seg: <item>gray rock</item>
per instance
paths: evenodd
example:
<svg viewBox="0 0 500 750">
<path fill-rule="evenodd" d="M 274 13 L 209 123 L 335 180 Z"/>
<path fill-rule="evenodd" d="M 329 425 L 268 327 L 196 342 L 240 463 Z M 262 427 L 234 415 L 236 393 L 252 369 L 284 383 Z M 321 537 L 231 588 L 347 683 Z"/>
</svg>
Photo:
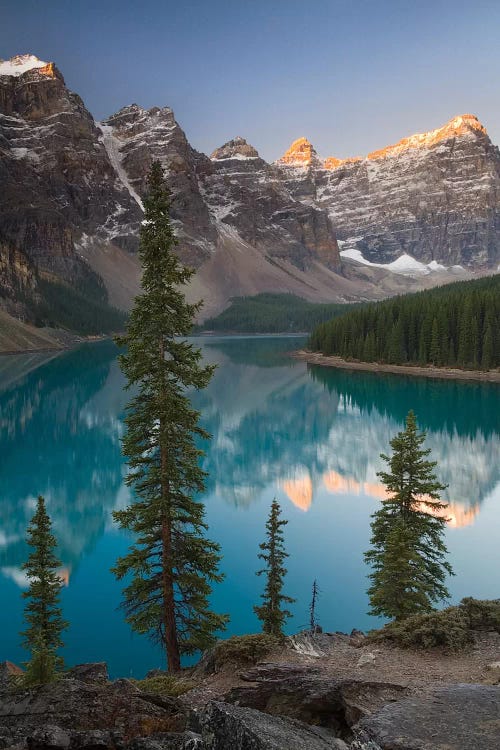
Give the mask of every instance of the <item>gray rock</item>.
<svg viewBox="0 0 500 750">
<path fill-rule="evenodd" d="M 127 745 L 127 750 L 206 750 L 200 735 L 192 732 L 183 732 L 181 733 L 170 733 L 156 734 L 151 737 L 136 738 Z"/>
<path fill-rule="evenodd" d="M 0 730 L 7 727 L 15 740 L 20 741 L 31 735 L 37 730 L 55 726 L 66 732 L 81 733 L 94 731 L 122 733 L 124 737 L 140 736 L 146 726 L 149 733 L 183 731 L 186 723 L 186 715 L 180 702 L 174 698 L 145 694 L 126 681 L 119 681 L 110 684 L 88 683 L 71 679 L 62 679 L 57 682 L 27 691 L 5 694 L 0 697 Z M 102 747 L 103 735 L 95 735 L 94 741 Z"/>
<path fill-rule="evenodd" d="M 67 677 L 85 682 L 94 683 L 105 683 L 109 681 L 109 677 L 106 662 L 101 662 L 99 663 L 89 663 L 76 665 L 67 671 L 66 675 Z"/>
<path fill-rule="evenodd" d="M 5 661 L 0 663 L 0 691 L 3 689 L 8 688 L 12 678 L 17 677 L 23 674 L 23 670 L 19 667 L 13 663 L 9 661 Z"/>
<path fill-rule="evenodd" d="M 35 730 L 31 735 L 27 737 L 27 743 L 29 750 L 67 750 L 71 742 L 71 736 L 69 732 L 63 730 L 57 726 L 46 725 L 42 728 Z"/>
<path fill-rule="evenodd" d="M 354 729 L 355 737 L 361 742 L 375 741 L 382 750 L 496 750 L 500 747 L 500 688 L 480 685 L 466 684 L 462 685 L 451 685 L 431 690 L 424 694 L 384 706 L 381 710 L 362 719 Z"/>
<path fill-rule="evenodd" d="M 345 750 L 346 745 L 321 729 L 273 716 L 267 715 L 255 710 L 219 703 L 210 703 L 206 710 L 202 736 L 206 750 Z"/>
<path fill-rule="evenodd" d="M 349 679 L 337 679 L 325 677 L 318 668 L 297 665 L 277 664 L 265 664 L 246 671 L 241 674 L 242 679 L 254 683 L 250 686 L 237 687 L 229 691 L 225 697 L 227 702 L 252 708 L 272 714 L 296 719 L 306 723 L 327 727 L 338 737 L 347 738 L 351 737 L 351 728 L 360 718 L 378 710 L 389 701 L 401 699 L 406 694 L 406 687 L 402 685 L 373 681 Z"/>
<path fill-rule="evenodd" d="M 376 659 L 376 654 L 369 652 L 361 654 L 357 662 L 357 667 L 361 667 L 373 664 Z"/>
</svg>

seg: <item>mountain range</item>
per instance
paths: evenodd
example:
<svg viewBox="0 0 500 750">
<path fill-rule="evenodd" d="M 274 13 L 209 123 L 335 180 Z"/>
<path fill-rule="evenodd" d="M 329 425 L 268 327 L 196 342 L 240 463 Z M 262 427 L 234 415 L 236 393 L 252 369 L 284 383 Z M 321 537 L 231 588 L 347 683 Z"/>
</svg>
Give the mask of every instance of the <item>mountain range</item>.
<svg viewBox="0 0 500 750">
<path fill-rule="evenodd" d="M 268 164 L 244 138 L 236 137 L 207 156 L 191 146 L 169 107 L 145 109 L 133 103 L 102 122 L 96 122 L 79 96 L 69 90 L 57 66 L 23 54 L 0 64 L 0 307 L 9 314 L 33 323 L 33 303 L 47 295 L 47 284 L 63 284 L 93 302 L 127 309 L 139 287 L 138 240 L 147 175 L 153 159 L 162 161 L 172 193 L 172 219 L 182 260 L 198 269 L 188 295 L 205 300 L 204 317 L 222 310 L 232 296 L 268 291 L 291 292 L 312 301 L 350 301 L 380 298 L 498 269 L 500 261 L 500 153 L 475 115 L 458 115 L 436 131 L 412 136 L 363 158 L 320 158 L 307 138 L 298 138 L 278 161 Z"/>
</svg>

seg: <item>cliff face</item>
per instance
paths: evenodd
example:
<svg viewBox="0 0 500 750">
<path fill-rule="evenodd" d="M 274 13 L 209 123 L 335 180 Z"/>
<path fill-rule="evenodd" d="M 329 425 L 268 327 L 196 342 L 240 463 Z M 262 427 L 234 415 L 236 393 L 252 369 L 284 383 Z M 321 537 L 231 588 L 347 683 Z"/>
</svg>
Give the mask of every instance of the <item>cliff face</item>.
<svg viewBox="0 0 500 750">
<path fill-rule="evenodd" d="M 79 256 L 77 244 L 83 235 L 95 235 L 119 212 L 124 219 L 139 218 L 140 212 L 118 179 L 99 138 L 100 132 L 79 97 L 66 89 L 63 77 L 54 65 L 50 63 L 27 70 L 12 75 L 12 65 L 6 75 L 0 66 L 0 179 L 2 186 L 0 201 L 0 237 L 24 253 L 37 270 L 74 282 L 83 275 L 88 276 L 88 268 Z"/>
<path fill-rule="evenodd" d="M 305 270 L 315 261 L 319 261 L 329 268 L 336 269 L 340 264 L 338 248 L 333 230 L 326 212 L 322 209 L 305 204 L 295 199 L 273 170 L 243 138 L 238 137 L 213 152 L 211 156 L 211 168 L 205 170 L 201 177 L 204 195 L 211 213 L 218 226 L 220 232 L 235 231 L 250 245 L 260 248 L 267 257 L 289 261 L 299 269 Z"/>
<path fill-rule="evenodd" d="M 453 119 L 440 129 L 406 138 L 395 145 L 369 154 L 366 158 L 338 159 L 331 157 L 322 161 L 317 158 L 311 145 L 304 146 L 305 139 L 298 140 L 275 165 L 289 190 L 300 200 L 306 199 L 327 211 L 343 248 L 359 249 L 371 262 L 386 263 L 406 254 L 426 263 L 433 261 L 449 266 L 455 264 L 478 268 L 496 266 L 500 261 L 500 151 L 491 142 L 484 128 L 474 115 L 463 115 Z"/>
<path fill-rule="evenodd" d="M 241 240 L 260 250 L 263 255 L 288 260 L 298 268 L 305 269 L 313 258 L 333 268 L 339 265 L 338 247 L 327 215 L 323 209 L 306 206 L 293 198 L 272 169 L 244 139 L 236 138 L 215 151 L 209 159 L 191 147 L 169 108 L 144 110 L 135 104 L 125 108 L 101 124 L 103 140 L 111 160 L 129 191 L 138 203 L 147 189 L 146 178 L 153 160 L 158 159 L 165 168 L 172 195 L 172 216 L 179 241 L 179 252 L 184 261 L 198 267 L 214 252 L 221 240 L 232 232 L 235 241 Z"/>
</svg>

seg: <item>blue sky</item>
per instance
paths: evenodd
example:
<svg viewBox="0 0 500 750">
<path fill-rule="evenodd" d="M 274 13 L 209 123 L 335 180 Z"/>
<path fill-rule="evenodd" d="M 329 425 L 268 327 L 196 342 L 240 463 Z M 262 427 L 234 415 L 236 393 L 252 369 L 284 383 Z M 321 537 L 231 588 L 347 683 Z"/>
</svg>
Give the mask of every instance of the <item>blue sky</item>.
<svg viewBox="0 0 500 750">
<path fill-rule="evenodd" d="M 345 157 L 365 154 L 412 133 L 436 128 L 458 113 L 471 112 L 480 118 L 495 143 L 500 145 L 500 0 L 379 0 L 250 0 L 177 0 L 84 0 L 1 0 L 0 59 L 28 51 L 59 66 L 69 87 L 79 93 L 97 120 L 134 101 L 144 106 L 170 105 L 193 146 L 207 153 L 232 137 L 242 134 L 269 160 L 279 157 L 293 139 L 305 134 L 323 156 Z"/>
</svg>

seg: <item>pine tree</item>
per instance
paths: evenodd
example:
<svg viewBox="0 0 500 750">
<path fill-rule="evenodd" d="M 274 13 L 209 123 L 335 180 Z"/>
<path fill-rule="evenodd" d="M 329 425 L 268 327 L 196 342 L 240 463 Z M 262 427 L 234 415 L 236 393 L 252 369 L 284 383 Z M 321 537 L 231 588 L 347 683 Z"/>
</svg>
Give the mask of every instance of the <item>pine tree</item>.
<svg viewBox="0 0 500 750">
<path fill-rule="evenodd" d="M 319 590 L 316 579 L 314 579 L 312 588 L 312 592 L 311 601 L 309 609 L 310 621 L 310 632 L 313 634 L 317 632 L 319 626 L 316 617 L 316 609 L 317 601 L 319 597 Z"/>
<path fill-rule="evenodd" d="M 51 522 L 46 510 L 44 497 L 38 496 L 37 509 L 28 528 L 27 542 L 33 549 L 23 567 L 30 583 L 27 591 L 22 594 L 27 601 L 24 617 L 28 627 L 22 634 L 24 647 L 30 652 L 31 658 L 27 665 L 25 680 L 27 684 L 45 684 L 56 678 L 57 671 L 63 668 L 63 660 L 56 652 L 63 645 L 61 633 L 69 624 L 63 619 L 59 601 L 62 582 L 56 570 L 62 565 L 53 552 L 58 543 L 51 531 Z"/>
<path fill-rule="evenodd" d="M 260 544 L 260 552 L 257 556 L 264 561 L 265 567 L 257 572 L 257 575 L 266 575 L 266 583 L 264 593 L 260 596 L 264 604 L 254 607 L 255 612 L 262 623 L 263 632 L 282 638 L 285 621 L 292 615 L 288 610 L 282 608 L 282 604 L 292 604 L 295 600 L 282 593 L 285 575 L 287 571 L 283 564 L 288 555 L 284 548 L 284 540 L 282 528 L 289 522 L 281 518 L 281 507 L 275 498 L 272 503 L 268 519 L 266 523 L 266 541 Z"/>
<path fill-rule="evenodd" d="M 430 611 L 434 604 L 449 596 L 445 583 L 447 575 L 453 575 L 452 567 L 445 560 L 447 552 L 443 537 L 446 522 L 445 511 L 448 505 L 440 501 L 440 493 L 446 487 L 438 482 L 434 473 L 435 462 L 427 460 L 430 450 L 422 448 L 426 433 L 418 433 L 415 415 L 410 410 L 406 420 L 406 429 L 391 439 L 392 457 L 382 454 L 382 458 L 389 464 L 390 471 L 378 473 L 390 494 L 373 516 L 371 543 L 372 547 L 365 555 L 366 562 L 372 566 L 371 583 L 368 593 L 370 598 L 371 614 L 382 615 L 400 620 L 412 614 Z"/>
<path fill-rule="evenodd" d="M 220 547 L 205 537 L 204 505 L 195 497 L 204 489 L 205 473 L 198 464 L 203 453 L 196 445 L 196 440 L 210 437 L 199 425 L 199 413 L 193 409 L 188 394 L 188 389 L 201 389 L 208 386 L 214 367 L 201 365 L 201 352 L 184 338 L 191 332 L 194 317 L 201 304 L 187 304 L 182 288 L 195 271 L 183 265 L 173 251 L 176 242 L 169 218 L 169 194 L 159 162 L 154 162 L 148 179 L 148 193 L 144 200 L 145 215 L 140 234 L 140 257 L 143 269 L 142 292 L 136 299 L 130 316 L 126 334 L 117 343 L 128 348 L 120 358 L 120 365 L 127 379 L 127 387 L 134 387 L 135 395 L 128 404 L 123 451 L 130 467 L 126 482 L 135 489 L 137 500 L 128 507 L 113 514 L 120 526 L 137 536 L 126 557 L 119 558 L 113 570 L 119 580 L 129 576 L 131 580 L 125 588 L 123 606 L 127 621 L 134 631 L 147 634 L 165 647 L 168 671 L 176 673 L 180 668 L 182 654 L 191 654 L 209 647 L 214 641 L 216 631 L 224 628 L 227 618 L 212 612 L 209 605 L 211 584 L 223 580 L 218 571 Z"/>
</svg>

